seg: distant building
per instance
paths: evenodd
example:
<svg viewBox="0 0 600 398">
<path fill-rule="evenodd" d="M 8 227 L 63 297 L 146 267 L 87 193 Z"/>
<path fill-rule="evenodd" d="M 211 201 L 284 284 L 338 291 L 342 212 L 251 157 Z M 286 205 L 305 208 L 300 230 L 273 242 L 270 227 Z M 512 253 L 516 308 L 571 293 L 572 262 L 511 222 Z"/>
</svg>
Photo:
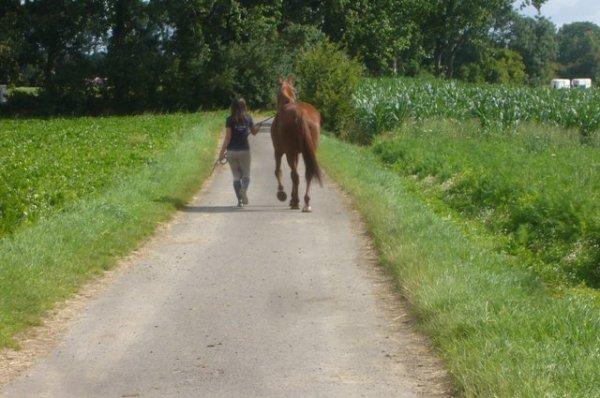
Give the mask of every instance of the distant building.
<svg viewBox="0 0 600 398">
<path fill-rule="evenodd" d="M 578 78 L 572 80 L 571 85 L 574 88 L 588 89 L 592 87 L 592 80 L 588 78 Z"/>
</svg>

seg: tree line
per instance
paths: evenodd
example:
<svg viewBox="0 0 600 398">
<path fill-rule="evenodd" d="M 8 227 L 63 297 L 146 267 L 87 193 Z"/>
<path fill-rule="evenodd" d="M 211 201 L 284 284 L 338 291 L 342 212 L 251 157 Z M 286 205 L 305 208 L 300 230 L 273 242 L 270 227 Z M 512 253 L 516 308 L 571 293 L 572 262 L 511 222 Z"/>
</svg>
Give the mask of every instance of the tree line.
<svg viewBox="0 0 600 398">
<path fill-rule="evenodd" d="M 165 110 L 223 106 L 235 95 L 244 95 L 253 106 L 267 105 L 272 99 L 272 88 L 275 77 L 293 71 L 299 55 L 308 48 L 324 42 L 332 43 L 360 62 L 369 75 L 430 75 L 479 82 L 546 84 L 554 76 L 600 78 L 600 27 L 591 23 L 572 23 L 559 28 L 543 17 L 530 18 L 519 15 L 513 0 L 102 0 L 3 0 L 0 4 L 0 84 L 42 87 L 40 95 L 13 99 L 20 107 L 41 103 L 57 112 L 77 111 L 130 112 L 151 109 Z M 545 0 L 523 0 L 518 4 L 540 6 Z"/>
</svg>

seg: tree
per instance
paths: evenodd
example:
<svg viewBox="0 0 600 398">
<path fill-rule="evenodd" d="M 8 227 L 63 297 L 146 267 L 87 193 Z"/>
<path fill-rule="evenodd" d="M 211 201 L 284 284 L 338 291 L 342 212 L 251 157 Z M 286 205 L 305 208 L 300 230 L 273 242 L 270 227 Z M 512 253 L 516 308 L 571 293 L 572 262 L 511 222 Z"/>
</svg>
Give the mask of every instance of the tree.
<svg viewBox="0 0 600 398">
<path fill-rule="evenodd" d="M 132 111 L 146 108 L 158 103 L 157 94 L 161 77 L 165 69 L 162 54 L 163 50 L 160 45 L 160 31 L 156 17 L 152 12 L 152 4 L 141 0 L 113 0 L 109 2 L 108 19 L 111 32 L 105 64 L 105 70 L 112 93 L 113 104 L 121 111 Z"/>
<path fill-rule="evenodd" d="M 451 78 L 454 74 L 456 56 L 460 49 L 466 46 L 489 38 L 490 32 L 495 27 L 500 26 L 513 11 L 513 0 L 430 0 L 425 2 L 415 2 L 416 8 L 415 13 L 417 20 L 422 21 L 420 25 L 425 46 L 430 52 L 434 71 L 436 75 L 444 75 Z M 536 1 L 523 1 L 523 4 L 533 4 L 538 7 L 545 1 L 542 0 Z"/>
<path fill-rule="evenodd" d="M 98 42 L 98 38 L 106 33 L 103 29 L 104 4 L 103 0 L 35 0 L 37 1 L 24 1 L 25 11 L 28 18 L 26 38 L 39 58 L 44 77 L 44 84 L 47 89 L 55 89 L 57 66 L 83 59 Z"/>
<path fill-rule="evenodd" d="M 532 18 L 515 15 L 509 29 L 508 40 L 508 47 L 522 55 L 530 83 L 537 85 L 542 84 L 546 84 L 554 77 L 558 52 L 558 44 L 555 25 L 550 21 L 543 17 L 538 17 Z"/>
<path fill-rule="evenodd" d="M 522 84 L 526 82 L 527 76 L 522 56 L 516 52 L 506 48 L 493 48 L 491 47 L 480 51 L 478 61 L 466 63 L 460 67 L 458 71 L 460 78 L 470 82 L 479 83 L 484 82 L 502 84 Z"/>
<path fill-rule="evenodd" d="M 18 80 L 19 74 L 19 62 L 24 44 L 24 27 L 22 22 L 24 17 L 23 8 L 18 0 L 5 0 L 0 6 L 0 84 L 13 83 Z"/>
<path fill-rule="evenodd" d="M 330 40 L 340 43 L 345 35 L 347 27 L 347 11 L 354 1 L 350 0 L 287 0 L 282 2 L 282 24 L 285 26 L 290 23 L 295 23 L 303 25 L 311 25 L 316 27 L 326 34 Z M 365 4 L 364 0 L 358 0 L 358 4 Z"/>
<path fill-rule="evenodd" d="M 586 77 L 600 79 L 600 26 L 589 22 L 577 22 L 565 25 L 558 31 L 559 51 L 559 59 L 564 75 L 569 78 Z"/>
<path fill-rule="evenodd" d="M 198 86 L 210 55 L 210 50 L 204 34 L 203 27 L 210 10 L 206 1 L 200 0 L 183 0 L 176 2 L 165 0 L 156 0 L 150 3 L 150 12 L 156 19 L 158 33 L 158 45 L 161 50 L 161 54 L 164 70 L 160 77 L 159 83 L 162 87 L 161 102 L 169 107 L 184 107 L 191 110 L 198 105 Z"/>
<path fill-rule="evenodd" d="M 352 96 L 356 88 L 362 73 L 362 65 L 351 58 L 335 44 L 329 41 L 325 41 L 302 52 L 297 60 L 295 67 L 295 72 L 298 78 L 298 86 L 300 98 L 313 104 L 318 107 L 323 116 L 324 127 L 333 131 L 339 131 L 352 117 Z"/>
<path fill-rule="evenodd" d="M 527 80 L 526 68 L 524 64 L 522 56 L 518 53 L 509 49 L 503 48 L 495 49 L 486 60 L 482 68 L 486 77 L 486 81 L 491 83 L 508 84 L 522 84 Z"/>
<path fill-rule="evenodd" d="M 415 23 L 409 19 L 407 0 L 378 0 L 374 1 L 364 0 L 353 2 L 348 8 L 347 13 L 346 31 L 343 40 L 349 53 L 363 62 L 369 71 L 376 73 L 397 72 L 399 61 L 403 52 L 408 50 L 412 33 L 415 29 Z"/>
</svg>

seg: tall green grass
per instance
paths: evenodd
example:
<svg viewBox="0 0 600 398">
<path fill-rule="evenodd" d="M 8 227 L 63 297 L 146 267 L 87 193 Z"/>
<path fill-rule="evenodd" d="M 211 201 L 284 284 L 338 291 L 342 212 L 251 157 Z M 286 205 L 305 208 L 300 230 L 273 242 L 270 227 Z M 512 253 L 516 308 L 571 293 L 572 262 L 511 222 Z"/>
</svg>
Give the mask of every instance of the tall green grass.
<svg viewBox="0 0 600 398">
<path fill-rule="evenodd" d="M 422 196 L 414 190 L 414 181 L 385 167 L 368 148 L 361 148 L 325 137 L 320 150 L 320 158 L 328 173 L 351 195 L 366 221 L 379 253 L 381 262 L 395 274 L 398 285 L 409 302 L 422 330 L 431 337 L 434 345 L 445 361 L 460 395 L 487 397 L 600 397 L 600 310 L 593 297 L 585 295 L 553 295 L 533 273 L 519 266 L 517 257 L 495 251 L 488 243 L 489 238 L 475 234 L 464 235 L 463 228 L 449 217 L 453 212 L 434 211 L 422 200 Z"/>
<path fill-rule="evenodd" d="M 57 301 L 67 297 L 89 278 L 114 265 L 118 258 L 135 248 L 141 240 L 151 234 L 158 223 L 167 219 L 177 204 L 186 201 L 209 173 L 214 157 L 214 151 L 223 116 L 219 113 L 204 113 L 197 115 L 177 115 L 168 117 L 124 118 L 129 124 L 138 119 L 139 133 L 154 122 L 160 126 L 162 120 L 171 120 L 164 134 L 178 138 L 166 148 L 135 167 L 122 170 L 124 177 L 118 172 L 112 173 L 112 181 L 107 180 L 103 188 L 64 205 L 62 209 L 42 218 L 26 228 L 20 228 L 0 241 L 0 346 L 16 346 L 13 336 L 28 326 L 37 324 L 44 313 Z M 118 118 L 114 118 L 114 125 L 118 127 Z M 100 153 L 108 148 L 98 147 Z M 132 131 L 136 130 L 135 125 L 130 125 Z M 188 119 L 191 123 L 179 121 Z"/>
<path fill-rule="evenodd" d="M 600 147 L 580 144 L 577 132 L 533 124 L 523 124 L 519 128 L 498 133 L 482 133 L 478 123 L 436 119 L 407 124 L 387 138 L 378 140 L 373 147 L 374 154 L 403 176 L 415 176 L 427 185 L 429 194 L 437 196 L 462 215 L 481 222 L 492 231 L 506 238 L 500 248 L 514 254 L 518 254 L 545 279 L 560 284 L 582 283 L 595 288 L 600 287 Z"/>
<path fill-rule="evenodd" d="M 469 84 L 452 81 L 399 78 L 386 79 L 366 79 L 354 95 L 356 121 L 359 131 L 371 138 L 381 133 L 397 127 L 408 118 L 422 119 L 433 118 L 451 118 L 461 120 L 477 118 L 484 127 L 510 127 L 523 122 L 537 122 L 578 129 L 585 140 L 600 133 L 600 90 L 555 90 L 548 88 L 515 87 L 484 84 Z"/>
</svg>

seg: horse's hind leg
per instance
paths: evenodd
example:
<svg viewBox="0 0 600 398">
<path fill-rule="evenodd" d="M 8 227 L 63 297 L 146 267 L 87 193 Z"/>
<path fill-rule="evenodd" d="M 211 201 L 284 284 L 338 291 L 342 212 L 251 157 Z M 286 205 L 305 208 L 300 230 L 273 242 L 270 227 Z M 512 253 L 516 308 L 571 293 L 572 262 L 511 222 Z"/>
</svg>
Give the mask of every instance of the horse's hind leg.
<svg viewBox="0 0 600 398">
<path fill-rule="evenodd" d="M 292 188 L 290 207 L 292 209 L 299 209 L 299 202 L 300 204 L 299 195 L 299 179 L 300 181 L 299 175 L 297 171 L 298 161 L 298 153 L 291 156 L 287 153 L 286 157 L 291 170 Z"/>
<path fill-rule="evenodd" d="M 306 190 L 304 198 L 304 206 L 302 210 L 302 212 L 311 212 L 312 210 L 310 204 L 310 191 L 311 187 L 312 177 L 307 174 L 306 177 Z"/>
<path fill-rule="evenodd" d="M 275 159 L 276 163 L 275 174 L 278 184 L 277 195 L 278 200 L 284 202 L 287 198 L 287 196 L 284 190 L 284 188 L 282 184 L 282 180 L 281 163 L 283 154 L 277 153 L 275 153 Z"/>
</svg>

